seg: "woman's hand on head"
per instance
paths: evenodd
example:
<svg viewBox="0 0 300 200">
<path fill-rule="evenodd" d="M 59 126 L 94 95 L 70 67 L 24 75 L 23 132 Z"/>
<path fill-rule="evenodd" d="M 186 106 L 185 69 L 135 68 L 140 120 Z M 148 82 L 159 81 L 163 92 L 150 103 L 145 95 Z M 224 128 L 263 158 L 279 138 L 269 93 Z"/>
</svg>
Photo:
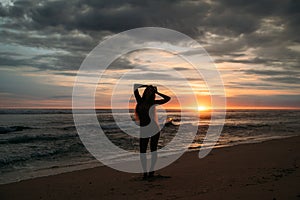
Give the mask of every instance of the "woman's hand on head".
<svg viewBox="0 0 300 200">
<path fill-rule="evenodd" d="M 138 84 L 134 84 L 134 90 L 139 89 L 137 88 L 148 87 L 148 85 Z"/>
</svg>

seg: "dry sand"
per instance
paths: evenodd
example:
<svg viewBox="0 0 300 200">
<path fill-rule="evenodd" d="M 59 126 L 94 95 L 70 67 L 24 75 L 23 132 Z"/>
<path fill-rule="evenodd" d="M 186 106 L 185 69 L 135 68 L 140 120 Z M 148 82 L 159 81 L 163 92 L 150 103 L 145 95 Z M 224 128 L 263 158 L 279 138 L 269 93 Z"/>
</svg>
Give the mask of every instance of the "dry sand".
<svg viewBox="0 0 300 200">
<path fill-rule="evenodd" d="M 147 181 L 142 181 L 139 174 L 133 174 L 120 172 L 106 167 L 101 167 L 34 179 L 4 185 L 0 185 L 0 199 L 72 199 L 183 199 L 283 199 L 300 199 L 300 137 L 274 140 L 256 144 L 248 144 L 231 147 L 215 149 L 206 157 L 200 160 L 197 156 L 197 152 L 186 153 L 177 161 L 171 165 L 157 172 L 162 175 Z"/>
</svg>

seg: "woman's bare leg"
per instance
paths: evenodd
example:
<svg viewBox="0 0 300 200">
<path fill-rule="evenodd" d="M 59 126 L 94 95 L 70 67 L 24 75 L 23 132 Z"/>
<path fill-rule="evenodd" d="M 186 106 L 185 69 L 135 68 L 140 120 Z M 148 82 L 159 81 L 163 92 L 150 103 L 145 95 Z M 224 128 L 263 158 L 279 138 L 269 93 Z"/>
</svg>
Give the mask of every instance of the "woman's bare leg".
<svg viewBox="0 0 300 200">
<path fill-rule="evenodd" d="M 144 177 L 146 175 L 147 171 L 147 160 L 146 153 L 149 140 L 149 138 L 140 138 L 140 159 L 142 167 L 144 173 Z"/>
<path fill-rule="evenodd" d="M 154 174 L 154 170 L 157 160 L 157 147 L 160 135 L 160 132 L 151 137 L 150 143 L 151 155 L 151 164 L 150 171 L 149 175 L 153 176 Z"/>
</svg>

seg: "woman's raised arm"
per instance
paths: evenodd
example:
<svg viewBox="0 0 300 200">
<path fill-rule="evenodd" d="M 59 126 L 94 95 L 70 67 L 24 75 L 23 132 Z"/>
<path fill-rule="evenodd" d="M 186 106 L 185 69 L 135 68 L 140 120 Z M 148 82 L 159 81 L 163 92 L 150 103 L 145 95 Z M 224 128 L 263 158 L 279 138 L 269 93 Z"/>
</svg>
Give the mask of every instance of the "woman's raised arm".
<svg viewBox="0 0 300 200">
<path fill-rule="evenodd" d="M 167 102 L 172 98 L 168 96 L 157 91 L 156 87 L 155 89 L 156 93 L 157 94 L 163 98 L 164 99 L 156 100 L 155 99 L 155 104 L 159 104 L 159 105 L 167 103 Z"/>
<path fill-rule="evenodd" d="M 138 84 L 134 84 L 134 94 L 137 102 L 139 103 L 142 99 L 139 93 L 138 88 L 145 87 L 147 87 L 147 85 Z"/>
</svg>

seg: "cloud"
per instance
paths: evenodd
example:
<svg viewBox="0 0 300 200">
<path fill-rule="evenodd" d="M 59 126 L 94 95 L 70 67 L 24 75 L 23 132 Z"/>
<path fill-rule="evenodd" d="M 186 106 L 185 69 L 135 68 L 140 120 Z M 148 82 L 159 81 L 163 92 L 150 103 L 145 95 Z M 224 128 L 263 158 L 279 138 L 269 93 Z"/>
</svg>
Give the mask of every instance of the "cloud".
<svg viewBox="0 0 300 200">
<path fill-rule="evenodd" d="M 35 56 L 31 58 L 27 58 L 23 59 L 18 57 L 22 57 L 23 56 L 12 57 L 14 56 L 1 55 L 0 58 L 0 67 L 4 68 L 11 67 L 9 68 L 26 67 L 31 67 L 44 71 L 51 70 L 55 71 L 72 70 L 78 70 L 82 61 L 83 61 L 84 57 L 85 56 L 68 55 L 58 54 L 60 55 L 55 54 L 53 55 L 41 55 Z"/>
<path fill-rule="evenodd" d="M 123 1 L 91 0 L 85 1 L 81 0 L 65 1 L 43 1 L 29 0 L 27 1 L 15 1 L 13 6 L 7 6 L 1 5 L 0 13 L 3 18 L 2 42 L 14 42 L 25 45 L 37 47 L 64 49 L 72 53 L 77 52 L 86 53 L 102 39 L 108 35 L 134 28 L 146 26 L 160 26 L 177 30 L 187 34 L 201 41 L 206 41 L 208 52 L 217 55 L 238 53 L 248 48 L 253 47 L 258 49 L 257 55 L 267 47 L 277 49 L 279 42 L 284 45 L 279 45 L 279 48 L 290 43 L 299 41 L 298 32 L 294 30 L 299 30 L 298 16 L 299 2 L 294 1 L 265 0 L 257 2 L 246 1 L 224 0 L 209 3 L 205 1 L 157 1 L 147 0 L 142 2 L 134 0 Z M 261 32 L 276 26 L 284 29 L 280 31 Z"/>
<path fill-rule="evenodd" d="M 71 94 L 72 92 L 69 87 L 56 85 L 54 84 L 48 84 L 45 80 L 44 82 L 41 80 L 35 77 L 31 76 L 26 76 L 22 74 L 11 71 L 3 71 L 2 69 L 1 74 L 2 76 L 0 80 L 0 92 L 3 93 L 7 93 L 15 95 L 27 96 L 27 98 L 29 98 L 46 99 L 52 96 L 59 95 L 65 95 L 66 93 Z"/>
<path fill-rule="evenodd" d="M 265 69 L 267 70 L 259 69 L 261 70 L 254 69 L 251 69 L 243 71 L 246 74 L 255 75 L 259 77 L 264 83 L 252 83 L 256 88 L 260 88 L 267 85 L 269 89 L 278 89 L 282 87 L 286 89 L 291 89 L 295 86 L 295 89 L 300 87 L 300 80 L 299 75 L 300 77 L 300 71 L 298 70 L 289 71 L 283 70 L 271 70 Z M 275 86 L 274 83 L 279 83 L 290 84 L 288 85 Z M 238 83 L 242 86 L 244 84 L 242 83 Z M 270 84 L 266 84 L 266 82 L 268 83 Z"/>
<path fill-rule="evenodd" d="M 299 76 L 300 75 L 300 71 L 295 71 L 292 73 L 288 72 L 290 71 L 276 70 L 261 70 L 251 69 L 244 72 L 246 73 L 260 75 L 274 76 L 291 75 Z"/>
<path fill-rule="evenodd" d="M 272 90 L 276 89 L 275 83 L 290 87 L 290 91 L 298 91 L 300 82 L 299 78 L 300 48 L 300 4 L 298 0 L 283 1 L 279 0 L 263 0 L 259 1 L 237 0 L 200 1 L 168 0 L 157 1 L 149 0 L 142 1 L 136 0 L 72 0 L 68 1 L 58 0 L 53 1 L 47 0 L 16 0 L 9 4 L 0 3 L 0 22 L 1 26 L 0 33 L 0 68 L 15 70 L 19 72 L 33 68 L 37 71 L 49 72 L 49 76 L 56 75 L 71 77 L 75 75 L 74 71 L 78 70 L 85 56 L 102 40 L 116 33 L 137 27 L 154 26 L 169 28 L 182 32 L 199 41 L 216 61 L 219 66 L 230 66 L 232 74 L 238 71 L 241 77 L 236 77 L 228 72 L 226 83 L 236 78 L 251 77 L 253 81 L 252 86 L 258 89 L 264 87 Z M 110 66 L 109 71 L 128 70 L 136 66 L 125 58 L 119 59 Z M 238 88 L 238 84 L 227 84 L 229 88 Z M 177 65 L 176 70 L 185 72 L 185 68 Z M 155 78 L 165 77 L 157 72 Z M 157 36 L 163 40 L 168 36 Z M 8 86 L 5 91 L 9 91 L 12 87 Z M 30 82 L 27 87 L 34 87 Z M 137 42 L 144 41 L 142 37 Z M 281 99 L 285 98 L 275 97 Z"/>
<path fill-rule="evenodd" d="M 300 107 L 300 103 L 299 101 L 300 95 L 254 95 L 256 96 L 250 95 L 238 95 L 240 96 L 228 97 L 227 100 L 229 105 L 236 105 L 248 107 L 275 107 Z"/>
<path fill-rule="evenodd" d="M 292 75 L 289 76 L 277 77 L 276 77 L 263 78 L 263 80 L 272 82 L 276 82 L 279 83 L 277 82 L 292 84 L 299 85 L 300 81 L 300 80 L 299 76 L 296 77 Z"/>
</svg>

